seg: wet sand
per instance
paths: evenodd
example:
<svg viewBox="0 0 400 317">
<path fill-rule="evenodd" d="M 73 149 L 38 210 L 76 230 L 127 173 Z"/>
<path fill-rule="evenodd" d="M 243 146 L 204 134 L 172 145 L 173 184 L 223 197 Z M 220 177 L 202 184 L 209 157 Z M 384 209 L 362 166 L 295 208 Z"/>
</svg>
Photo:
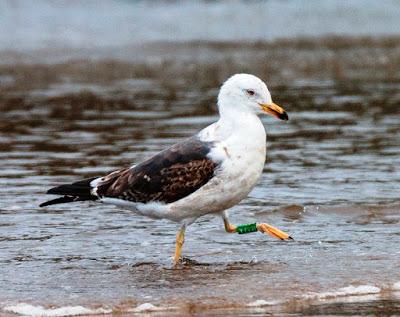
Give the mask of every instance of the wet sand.
<svg viewBox="0 0 400 317">
<path fill-rule="evenodd" d="M 81 305 L 94 312 L 125 316 L 136 314 L 199 316 L 332 315 L 399 315 L 400 292 L 399 201 L 400 130 L 398 105 L 400 101 L 399 55 L 400 41 L 397 37 L 382 39 L 330 38 L 251 43 L 219 42 L 159 43 L 139 48 L 124 48 L 113 56 L 106 49 L 95 55 L 71 51 L 15 53 L 1 51 L 4 58 L 0 68 L 0 263 L 0 304 L 4 314 L 22 313 L 43 306 L 49 309 Z M 268 81 L 275 102 L 284 106 L 291 118 L 287 124 L 263 117 L 268 135 L 267 161 L 261 181 L 245 201 L 230 211 L 234 223 L 269 222 L 291 233 L 296 241 L 284 243 L 259 234 L 239 236 L 226 234 L 218 217 L 204 217 L 189 228 L 184 250 L 185 262 L 178 271 L 170 267 L 177 225 L 164 221 L 153 221 L 113 207 L 82 203 L 39 209 L 38 204 L 46 199 L 44 191 L 51 186 L 81 178 L 95 176 L 144 159 L 181 139 L 191 135 L 216 119 L 215 98 L 222 80 L 238 71 L 252 72 Z M 58 313 L 47 309 L 47 315 Z"/>
</svg>

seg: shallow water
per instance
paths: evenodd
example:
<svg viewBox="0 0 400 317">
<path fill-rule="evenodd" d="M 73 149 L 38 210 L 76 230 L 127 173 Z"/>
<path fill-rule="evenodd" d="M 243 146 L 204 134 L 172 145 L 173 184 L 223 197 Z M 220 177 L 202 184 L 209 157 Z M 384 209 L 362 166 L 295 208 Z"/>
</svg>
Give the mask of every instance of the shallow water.
<svg viewBox="0 0 400 317">
<path fill-rule="evenodd" d="M 111 47 L 142 44 L 157 41 L 177 41 L 208 40 L 223 41 L 274 40 L 280 38 L 291 38 L 301 36 L 324 36 L 329 35 L 366 36 L 399 35 L 400 6 L 396 0 L 360 0 L 344 1 L 326 0 L 322 1 L 312 0 L 303 3 L 297 0 L 239 1 L 226 0 L 212 1 L 146 1 L 128 0 L 106 1 L 84 0 L 66 1 L 37 0 L 33 2 L 24 0 L 0 1 L 0 49 L 23 51 L 29 49 L 66 47 L 75 48 Z"/>
<path fill-rule="evenodd" d="M 122 315 L 152 310 L 156 314 L 173 314 L 210 315 L 264 316 L 269 314 L 336 315 L 395 314 L 399 312 L 400 284 L 399 208 L 400 154 L 399 119 L 400 81 L 387 64 L 385 72 L 377 72 L 370 58 L 380 54 L 387 57 L 386 63 L 398 61 L 399 42 L 383 45 L 372 42 L 361 47 L 356 40 L 338 52 L 310 41 L 306 50 L 299 43 L 287 50 L 287 44 L 255 47 L 243 67 L 243 60 L 233 58 L 224 69 L 205 73 L 216 65 L 203 60 L 205 50 L 214 57 L 233 53 L 235 45 L 211 47 L 207 44 L 159 46 L 172 57 L 178 51 L 176 62 L 162 63 L 151 61 L 146 64 L 116 60 L 73 60 L 58 64 L 1 65 L 0 178 L 0 303 L 3 310 L 23 313 L 28 304 L 56 307 L 81 305 Z M 177 225 L 166 221 L 153 221 L 110 206 L 82 203 L 38 208 L 38 204 L 48 198 L 43 193 L 51 186 L 85 177 L 95 176 L 137 162 L 194 133 L 216 120 L 215 100 L 219 85 L 226 72 L 259 69 L 262 58 L 286 50 L 285 57 L 275 59 L 270 88 L 275 101 L 287 110 L 290 120 L 286 123 L 263 117 L 268 136 L 267 162 L 260 183 L 243 202 L 231 210 L 232 221 L 237 224 L 265 221 L 285 230 L 296 239 L 292 242 L 279 242 L 261 234 L 231 235 L 224 232 L 221 219 L 210 216 L 200 219 L 188 229 L 184 250 L 185 262 L 177 271 L 170 267 Z M 345 65 L 346 72 L 326 72 L 319 62 L 327 55 L 339 69 Z M 191 69 L 178 61 L 189 52 L 197 51 L 199 58 Z M 286 61 L 296 64 L 300 59 L 308 62 L 289 76 L 285 71 Z M 350 65 L 354 52 L 361 57 Z M 269 78 L 270 71 L 258 75 Z"/>
</svg>

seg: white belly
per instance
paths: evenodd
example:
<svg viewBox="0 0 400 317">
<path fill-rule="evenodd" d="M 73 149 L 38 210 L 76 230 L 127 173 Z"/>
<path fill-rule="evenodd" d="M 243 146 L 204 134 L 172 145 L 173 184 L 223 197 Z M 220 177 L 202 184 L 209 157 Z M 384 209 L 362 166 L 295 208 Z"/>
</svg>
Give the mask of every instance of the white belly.
<svg viewBox="0 0 400 317">
<path fill-rule="evenodd" d="M 208 183 L 192 194 L 174 203 L 166 204 L 156 202 L 146 204 L 138 203 L 112 198 L 103 198 L 101 202 L 114 204 L 131 210 L 139 214 L 153 218 L 163 218 L 178 222 L 187 219 L 195 219 L 206 214 L 219 212 L 229 208 L 235 205 L 245 198 L 256 184 L 262 172 L 265 161 L 265 154 L 266 150 L 264 141 L 264 146 L 257 148 L 249 148 L 245 151 L 233 147 L 229 148 L 223 144 L 222 150 L 225 152 L 223 148 L 227 148 L 227 157 L 221 165 L 216 171 L 215 175 Z"/>
<path fill-rule="evenodd" d="M 210 153 L 210 157 L 216 159 L 221 159 L 222 163 L 212 179 L 204 186 L 194 193 L 181 200 L 169 205 L 171 215 L 176 215 L 183 218 L 192 217 L 197 217 L 209 213 L 213 213 L 222 211 L 235 205 L 245 198 L 259 180 L 265 163 L 266 153 L 266 136 L 264 128 L 258 117 L 255 123 L 254 121 L 246 134 L 241 131 L 235 131 L 227 138 L 216 143 L 217 147 Z M 210 129 L 217 128 L 211 126 Z"/>
<path fill-rule="evenodd" d="M 222 125 L 218 122 L 201 131 L 199 135 L 200 139 L 215 144 L 208 156 L 220 164 L 215 172 L 215 176 L 206 184 L 198 190 L 186 197 L 173 203 L 165 204 L 156 202 L 147 204 L 137 203 L 111 198 L 101 199 L 106 203 L 110 203 L 133 210 L 137 213 L 154 218 L 164 218 L 179 222 L 185 219 L 195 219 L 205 214 L 220 212 L 235 205 L 245 198 L 256 184 L 260 177 L 265 163 L 266 151 L 266 136 L 264 128 L 260 120 L 256 116 L 248 118 L 245 130 L 239 130 L 231 126 Z"/>
</svg>

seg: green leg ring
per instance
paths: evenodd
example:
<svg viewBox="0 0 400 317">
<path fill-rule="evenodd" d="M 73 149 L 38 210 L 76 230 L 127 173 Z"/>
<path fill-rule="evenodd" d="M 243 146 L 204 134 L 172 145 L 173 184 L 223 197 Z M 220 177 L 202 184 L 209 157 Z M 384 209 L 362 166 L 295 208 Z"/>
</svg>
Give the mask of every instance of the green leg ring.
<svg viewBox="0 0 400 317">
<path fill-rule="evenodd" d="M 253 224 L 249 224 L 237 226 L 236 231 L 239 234 L 245 234 L 247 233 L 258 232 L 256 223 L 251 223 Z"/>
</svg>

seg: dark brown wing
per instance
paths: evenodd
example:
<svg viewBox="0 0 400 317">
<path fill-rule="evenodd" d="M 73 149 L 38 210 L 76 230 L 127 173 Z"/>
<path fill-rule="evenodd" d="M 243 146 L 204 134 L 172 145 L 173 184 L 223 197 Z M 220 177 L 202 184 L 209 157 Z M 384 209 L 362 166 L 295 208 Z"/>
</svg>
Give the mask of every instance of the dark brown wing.
<svg viewBox="0 0 400 317">
<path fill-rule="evenodd" d="M 167 203 L 171 203 L 189 195 L 207 183 L 214 175 L 214 171 L 218 167 L 218 163 L 207 157 L 212 144 L 200 141 L 198 138 L 194 137 L 183 142 L 179 143 L 143 162 L 133 167 L 112 173 L 106 176 L 97 186 L 97 194 L 101 197 L 109 197 L 144 203 L 156 201 Z"/>
</svg>

